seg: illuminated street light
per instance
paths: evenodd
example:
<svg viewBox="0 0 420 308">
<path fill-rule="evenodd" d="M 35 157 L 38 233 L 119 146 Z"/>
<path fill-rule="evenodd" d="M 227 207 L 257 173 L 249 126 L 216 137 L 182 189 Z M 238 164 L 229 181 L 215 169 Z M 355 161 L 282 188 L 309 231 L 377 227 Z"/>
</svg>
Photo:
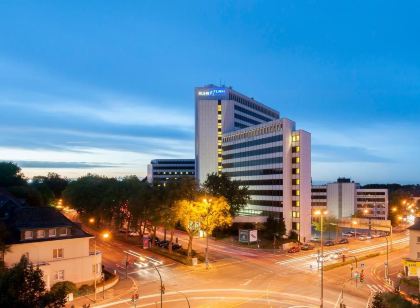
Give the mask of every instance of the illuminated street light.
<svg viewBox="0 0 420 308">
<path fill-rule="evenodd" d="M 91 217 L 93 218 L 89 218 L 89 223 L 93 224 L 95 222 L 95 218 Z"/>
<path fill-rule="evenodd" d="M 94 275 L 95 273 L 94 282 L 94 302 L 96 302 L 97 284 L 97 275 L 99 271 L 98 265 L 97 262 L 97 248 L 96 241 L 96 237 L 95 235 L 94 242 L 94 250 L 95 270 Z M 105 231 L 99 235 L 105 240 L 109 239 L 110 237 L 110 232 L 106 231 Z M 92 219 L 94 220 L 92 217 L 89 221 Z M 103 283 L 105 283 L 104 280 Z"/>
<path fill-rule="evenodd" d="M 392 212 L 394 212 L 394 214 L 397 210 L 396 206 L 395 208 L 394 206 L 392 209 Z"/>
<path fill-rule="evenodd" d="M 320 308 L 323 308 L 323 266 L 324 262 L 323 247 L 323 223 L 324 215 L 327 215 L 328 213 L 329 212 L 325 211 L 318 210 L 313 213 L 317 216 L 320 216 L 320 227 L 321 231 L 320 231 L 321 251 L 321 285 L 320 304 Z"/>
</svg>

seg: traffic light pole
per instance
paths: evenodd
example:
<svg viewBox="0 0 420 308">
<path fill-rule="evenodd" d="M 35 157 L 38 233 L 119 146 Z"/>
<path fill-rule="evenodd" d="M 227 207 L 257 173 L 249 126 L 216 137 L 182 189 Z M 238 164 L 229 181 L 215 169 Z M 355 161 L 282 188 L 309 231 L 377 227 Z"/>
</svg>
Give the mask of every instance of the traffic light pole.
<svg viewBox="0 0 420 308">
<path fill-rule="evenodd" d="M 156 266 L 153 264 L 152 264 L 155 269 L 157 272 L 159 276 L 160 280 L 160 289 L 161 299 L 160 304 L 161 308 L 163 307 L 163 298 L 164 288 L 162 278 L 160 273 Z"/>
</svg>

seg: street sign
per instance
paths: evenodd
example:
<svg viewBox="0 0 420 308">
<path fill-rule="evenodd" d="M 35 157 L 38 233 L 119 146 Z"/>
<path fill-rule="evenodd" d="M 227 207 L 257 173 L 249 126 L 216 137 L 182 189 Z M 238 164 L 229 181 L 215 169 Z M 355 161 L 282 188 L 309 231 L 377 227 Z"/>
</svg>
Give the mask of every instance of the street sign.
<svg viewBox="0 0 420 308">
<path fill-rule="evenodd" d="M 258 238 L 257 234 L 257 230 L 250 230 L 249 233 L 249 241 L 250 243 L 254 242 L 257 242 Z"/>
<path fill-rule="evenodd" d="M 239 242 L 244 243 L 248 243 L 249 241 L 249 232 L 248 230 L 244 230 L 240 229 L 239 232 Z"/>
</svg>

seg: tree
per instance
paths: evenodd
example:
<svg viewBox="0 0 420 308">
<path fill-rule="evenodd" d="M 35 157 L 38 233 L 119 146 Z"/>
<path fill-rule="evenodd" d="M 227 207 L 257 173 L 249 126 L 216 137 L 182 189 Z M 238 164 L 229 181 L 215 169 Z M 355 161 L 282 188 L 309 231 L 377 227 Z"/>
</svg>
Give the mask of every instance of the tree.
<svg viewBox="0 0 420 308">
<path fill-rule="evenodd" d="M 37 177 L 33 177 L 31 184 L 29 186 L 33 188 L 38 191 L 42 199 L 42 201 L 41 201 L 43 205 L 47 205 L 51 204 L 54 200 L 54 195 L 52 191 L 49 187 L 44 181 L 44 177 L 36 176 Z"/>
<path fill-rule="evenodd" d="M 285 223 L 283 218 L 276 219 L 273 215 L 269 215 L 266 222 L 264 224 L 264 229 L 263 233 L 265 238 L 268 239 L 273 239 L 274 243 L 276 237 L 281 237 L 286 234 L 286 230 Z"/>
<path fill-rule="evenodd" d="M 232 216 L 236 216 L 240 211 L 247 203 L 250 199 L 248 188 L 240 185 L 240 182 L 236 181 L 232 181 L 226 174 L 222 173 L 222 174 L 213 173 L 208 175 L 206 180 L 203 186 L 206 191 L 209 195 L 218 196 L 223 196 L 227 201 L 230 207 L 230 212 Z"/>
<path fill-rule="evenodd" d="M 0 272 L 0 307 L 11 307 L 32 308 L 51 307 L 53 308 L 64 307 L 67 294 L 63 288 L 58 288 L 55 290 L 47 292 L 45 288 L 45 283 L 42 278 L 43 274 L 41 269 L 34 267 L 32 263 L 29 262 L 26 256 L 22 256 L 20 262 L 10 269 L 5 269 Z"/>
<path fill-rule="evenodd" d="M 174 232 L 178 219 L 176 213 L 176 202 L 184 199 L 187 200 L 194 200 L 197 196 L 199 192 L 198 186 L 195 180 L 191 178 L 182 178 L 178 180 L 168 181 L 165 186 L 163 186 L 164 191 L 163 195 L 165 200 L 164 205 L 161 209 L 162 217 L 162 223 L 165 229 L 165 230 L 169 230 L 170 234 L 169 247 L 169 252 L 172 253 L 173 239 Z"/>
<path fill-rule="evenodd" d="M 200 227 L 200 222 L 204 214 L 205 209 L 200 201 L 184 199 L 176 202 L 176 208 L 173 210 L 182 227 L 184 228 L 188 235 L 189 240 L 188 243 L 188 257 L 191 257 L 193 237 L 199 233 Z"/>
<path fill-rule="evenodd" d="M 10 162 L 0 162 L 0 187 L 4 187 L 19 186 L 26 185 L 26 181 L 20 167 L 14 163 Z"/>
<path fill-rule="evenodd" d="M 323 218 L 323 233 L 328 232 L 328 236 L 330 240 L 330 236 L 331 232 L 336 232 L 336 238 L 338 234 L 338 230 L 339 220 L 333 216 L 327 216 Z M 319 219 L 314 221 L 313 224 L 314 227 L 316 231 L 321 232 L 321 222 L 320 217 Z"/>
<path fill-rule="evenodd" d="M 0 222 L 0 272 L 4 267 L 4 257 L 7 251 L 8 253 L 10 249 L 10 245 L 8 243 L 7 245 L 7 240 L 10 234 L 7 228 L 3 222 Z"/>
<path fill-rule="evenodd" d="M 382 293 L 380 292 L 376 293 L 375 292 L 374 298 L 373 296 L 372 302 L 370 306 L 370 308 L 387 308 L 387 307 L 384 302 L 382 298 Z"/>
<path fill-rule="evenodd" d="M 225 198 L 223 197 L 210 197 L 203 198 L 201 202 L 199 200 L 200 206 L 204 208 L 199 211 L 203 213 L 200 222 L 200 226 L 202 230 L 206 232 L 206 250 L 205 252 L 206 268 L 208 268 L 208 239 L 211 234 L 215 228 L 220 227 L 230 226 L 232 223 L 232 217 L 230 214 L 230 207 Z"/>
</svg>

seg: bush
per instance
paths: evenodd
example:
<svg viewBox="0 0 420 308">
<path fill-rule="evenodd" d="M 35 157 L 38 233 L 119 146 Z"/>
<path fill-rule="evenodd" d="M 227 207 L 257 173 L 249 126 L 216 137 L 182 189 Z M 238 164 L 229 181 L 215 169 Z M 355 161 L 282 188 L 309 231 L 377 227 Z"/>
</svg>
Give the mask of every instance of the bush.
<svg viewBox="0 0 420 308">
<path fill-rule="evenodd" d="M 68 294 L 70 293 L 77 294 L 78 290 L 76 286 L 73 282 L 69 281 L 65 281 L 61 282 L 58 282 L 54 284 L 51 288 L 51 292 L 55 292 L 60 289 L 64 289 L 67 295 Z"/>
<path fill-rule="evenodd" d="M 78 295 L 82 296 L 85 295 L 89 294 L 94 292 L 94 288 L 95 287 L 91 286 L 85 284 L 81 286 L 78 291 Z"/>
</svg>

